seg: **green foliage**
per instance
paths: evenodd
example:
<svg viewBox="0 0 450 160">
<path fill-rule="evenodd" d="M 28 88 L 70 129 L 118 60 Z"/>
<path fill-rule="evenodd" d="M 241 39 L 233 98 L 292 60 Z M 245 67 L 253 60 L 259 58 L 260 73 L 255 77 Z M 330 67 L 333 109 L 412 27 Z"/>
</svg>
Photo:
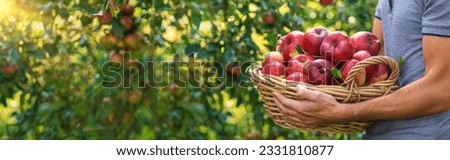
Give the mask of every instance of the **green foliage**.
<svg viewBox="0 0 450 160">
<path fill-rule="evenodd" d="M 105 75 L 104 64 L 109 61 L 109 49 L 100 43 L 100 38 L 110 32 L 121 39 L 126 33 L 117 21 L 110 25 L 101 25 L 93 15 L 110 9 L 116 18 L 121 15 L 108 1 L 73 1 L 69 0 L 33 1 L 20 0 L 14 2 L 15 10 L 2 13 L 0 30 L 2 34 L 0 38 L 0 65 L 10 63 L 18 64 L 20 69 L 16 76 L 8 78 L 0 74 L 0 106 L 0 135 L 1 139 L 231 139 L 258 138 L 259 134 L 265 139 L 358 139 L 361 135 L 331 134 L 314 133 L 284 129 L 275 125 L 266 114 L 257 92 L 250 84 L 244 70 L 251 64 L 246 62 L 259 62 L 265 53 L 273 49 L 278 34 L 285 34 L 293 30 L 304 31 L 315 26 L 324 26 L 332 30 L 340 30 L 350 34 L 363 30 L 370 31 L 376 0 L 340 0 L 331 6 L 323 7 L 317 1 L 303 0 L 280 1 L 244 0 L 227 1 L 185 0 L 166 1 L 154 0 L 149 1 L 131 0 L 130 3 L 136 5 L 134 16 L 135 29 L 143 36 L 143 44 L 141 48 L 130 53 L 131 59 L 141 62 L 153 61 L 153 64 L 144 63 L 145 68 L 155 69 L 144 74 L 134 68 L 122 74 L 123 65 L 112 70 L 124 79 L 121 86 L 114 88 L 101 86 L 104 80 L 112 78 Z M 264 24 L 261 18 L 264 12 L 275 12 L 277 23 L 269 26 Z M 238 61 L 241 66 L 241 74 L 230 74 L 223 65 Z M 195 65 L 194 61 L 202 64 L 203 68 L 187 69 L 184 65 Z M 142 95 L 142 100 L 132 101 L 129 96 L 137 93 Z M 168 87 L 175 82 L 179 87 L 175 89 Z M 123 4 L 123 0 L 116 0 L 115 5 Z M 220 82 L 227 82 L 223 86 Z"/>
</svg>

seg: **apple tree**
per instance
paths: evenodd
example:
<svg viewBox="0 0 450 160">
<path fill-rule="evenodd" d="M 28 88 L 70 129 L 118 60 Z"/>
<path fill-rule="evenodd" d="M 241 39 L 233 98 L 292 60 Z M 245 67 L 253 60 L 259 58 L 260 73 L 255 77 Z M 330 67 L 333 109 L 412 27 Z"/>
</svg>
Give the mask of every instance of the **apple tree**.
<svg viewBox="0 0 450 160">
<path fill-rule="evenodd" d="M 5 1 L 4 12 L 0 17 L 0 68 L 0 138 L 5 139 L 355 139 L 360 138 L 360 134 L 327 134 L 284 129 L 274 124 L 266 114 L 256 90 L 251 84 L 245 69 L 255 62 L 260 62 L 264 55 L 275 48 L 277 34 L 286 34 L 294 30 L 304 31 L 315 26 L 323 26 L 331 30 L 338 30 L 351 34 L 360 31 L 370 31 L 376 0 L 336 0 L 330 5 L 323 5 L 317 0 L 266 1 L 258 0 L 211 1 L 199 0 L 180 0 L 170 1 L 148 0 L 102 0 L 98 1 L 44 0 L 32 1 Z"/>
</svg>

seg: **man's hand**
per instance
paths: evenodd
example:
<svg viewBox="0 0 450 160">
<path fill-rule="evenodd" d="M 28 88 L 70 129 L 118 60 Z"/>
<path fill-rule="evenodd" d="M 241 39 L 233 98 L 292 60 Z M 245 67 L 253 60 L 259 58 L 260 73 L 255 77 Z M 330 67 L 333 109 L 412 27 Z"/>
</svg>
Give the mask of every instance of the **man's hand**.
<svg viewBox="0 0 450 160">
<path fill-rule="evenodd" d="M 299 100 L 295 100 L 287 98 L 279 93 L 274 93 L 275 97 L 274 101 L 280 109 L 282 113 L 286 115 L 290 124 L 300 128 L 314 128 L 328 125 L 332 123 L 341 122 L 347 121 L 346 120 L 344 115 L 345 105 L 337 102 L 333 96 L 323 93 L 316 91 L 309 90 L 304 87 L 300 85 L 297 87 L 297 91 Z"/>
</svg>

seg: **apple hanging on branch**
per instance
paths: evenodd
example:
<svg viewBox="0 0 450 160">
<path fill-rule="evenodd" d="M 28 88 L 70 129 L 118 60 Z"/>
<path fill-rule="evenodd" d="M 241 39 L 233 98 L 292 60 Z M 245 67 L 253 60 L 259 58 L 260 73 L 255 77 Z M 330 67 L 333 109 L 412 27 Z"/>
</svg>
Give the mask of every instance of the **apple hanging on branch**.
<svg viewBox="0 0 450 160">
<path fill-rule="evenodd" d="M 120 23 L 121 23 L 125 30 L 129 30 L 133 28 L 133 21 L 132 17 L 128 16 L 124 16 L 120 19 Z"/>
<path fill-rule="evenodd" d="M 126 15 L 133 15 L 133 14 L 135 10 L 135 6 L 133 6 L 128 4 L 124 4 L 120 6 L 119 5 L 120 12 Z"/>
<path fill-rule="evenodd" d="M 112 34 L 108 34 L 106 35 L 101 37 L 100 39 L 100 43 L 107 49 L 112 49 L 117 46 L 118 42 L 119 44 L 119 39 L 115 36 Z"/>
<path fill-rule="evenodd" d="M 241 67 L 240 67 L 238 62 L 232 62 L 228 64 L 227 64 L 225 68 L 227 72 L 228 73 L 234 75 L 240 75 L 241 73 Z"/>
<path fill-rule="evenodd" d="M 333 0 L 320 0 L 320 4 L 324 6 L 332 5 L 333 4 Z"/>
<path fill-rule="evenodd" d="M 137 104 L 141 102 L 142 100 L 143 93 L 139 91 L 131 91 L 128 95 L 128 101 L 132 104 Z"/>
<path fill-rule="evenodd" d="M 115 51 L 111 51 L 109 56 L 110 62 L 114 62 L 113 65 L 119 66 L 122 62 L 123 64 L 123 58 L 122 54 L 118 53 L 120 52 Z"/>
<path fill-rule="evenodd" d="M 141 41 L 141 37 L 139 35 L 135 33 L 131 33 L 131 34 L 126 35 L 124 39 L 125 47 L 128 50 L 135 50 L 140 48 L 142 42 Z"/>
<path fill-rule="evenodd" d="M 110 12 L 106 11 L 105 13 L 101 14 L 97 14 L 95 15 L 97 18 L 100 24 L 111 24 L 113 20 L 113 17 Z"/>
<path fill-rule="evenodd" d="M 265 12 L 262 17 L 264 24 L 265 24 L 270 26 L 275 24 L 276 22 L 276 17 L 274 13 L 270 12 Z"/>
<path fill-rule="evenodd" d="M 19 69 L 18 65 L 14 64 L 4 64 L 1 69 L 1 73 L 6 77 L 11 77 L 17 74 L 19 70 Z"/>
</svg>

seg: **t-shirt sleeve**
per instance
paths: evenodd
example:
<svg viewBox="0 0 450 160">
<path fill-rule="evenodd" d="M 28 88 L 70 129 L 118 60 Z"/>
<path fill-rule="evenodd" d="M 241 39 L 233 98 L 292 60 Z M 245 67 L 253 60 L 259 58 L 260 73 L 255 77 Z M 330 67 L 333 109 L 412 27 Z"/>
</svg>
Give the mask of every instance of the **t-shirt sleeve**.
<svg viewBox="0 0 450 160">
<path fill-rule="evenodd" d="M 376 7 L 375 13 L 375 17 L 381 20 L 381 4 L 383 0 L 378 0 L 378 3 Z"/>
<path fill-rule="evenodd" d="M 422 19 L 422 33 L 426 35 L 434 35 L 441 36 L 450 37 L 450 4 L 448 0 L 425 0 L 425 10 Z"/>
</svg>

